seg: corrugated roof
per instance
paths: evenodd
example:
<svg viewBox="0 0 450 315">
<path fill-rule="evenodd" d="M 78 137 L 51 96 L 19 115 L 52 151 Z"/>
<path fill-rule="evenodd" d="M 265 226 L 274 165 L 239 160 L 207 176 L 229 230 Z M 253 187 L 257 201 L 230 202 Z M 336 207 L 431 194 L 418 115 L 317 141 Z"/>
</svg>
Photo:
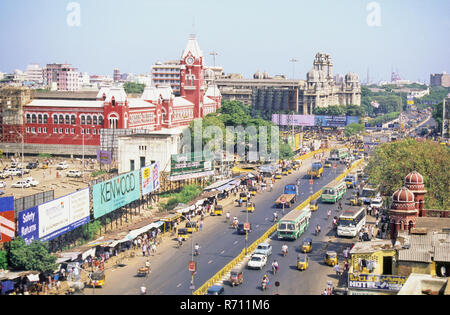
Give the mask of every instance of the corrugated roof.
<svg viewBox="0 0 450 315">
<path fill-rule="evenodd" d="M 405 261 L 424 262 L 431 262 L 431 258 L 432 256 L 427 247 L 419 246 L 418 244 L 418 246 L 408 249 L 404 249 L 399 251 L 399 261 Z"/>
<path fill-rule="evenodd" d="M 175 97 L 173 102 L 173 106 L 175 107 L 182 106 L 193 106 L 194 104 L 182 97 Z"/>
<path fill-rule="evenodd" d="M 128 101 L 128 104 L 130 108 L 154 108 L 157 106 L 153 104 L 146 101 L 142 99 L 132 98 L 131 97 Z"/>
<path fill-rule="evenodd" d="M 435 251 L 434 260 L 440 262 L 450 262 L 450 246 L 449 244 L 445 244 L 440 246 L 435 247 Z"/>
</svg>

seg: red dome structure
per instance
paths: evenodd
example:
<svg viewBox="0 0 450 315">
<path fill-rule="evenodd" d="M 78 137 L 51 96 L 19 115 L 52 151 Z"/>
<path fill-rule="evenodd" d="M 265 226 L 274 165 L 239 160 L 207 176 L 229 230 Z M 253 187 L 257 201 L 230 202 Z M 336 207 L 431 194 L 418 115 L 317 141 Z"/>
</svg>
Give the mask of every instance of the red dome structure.
<svg viewBox="0 0 450 315">
<path fill-rule="evenodd" d="M 405 185 L 409 190 L 413 192 L 415 198 L 416 208 L 419 212 L 418 213 L 419 216 L 423 216 L 424 204 L 424 200 L 426 192 L 424 182 L 423 176 L 419 173 L 416 171 L 414 171 L 410 173 L 405 177 Z"/>
<path fill-rule="evenodd" d="M 391 238 L 396 238 L 399 230 L 408 230 L 415 226 L 417 215 L 418 217 L 418 210 L 416 207 L 416 202 L 414 193 L 407 188 L 403 186 L 402 188 L 394 192 L 393 196 L 392 194 L 393 203 L 389 211 L 390 217 L 390 224 Z"/>
</svg>

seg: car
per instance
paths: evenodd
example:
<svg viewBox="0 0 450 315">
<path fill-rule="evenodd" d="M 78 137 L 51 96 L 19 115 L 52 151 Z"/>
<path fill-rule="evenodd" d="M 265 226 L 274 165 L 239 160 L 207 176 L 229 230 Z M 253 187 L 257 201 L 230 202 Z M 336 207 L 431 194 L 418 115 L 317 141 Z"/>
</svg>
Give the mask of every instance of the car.
<svg viewBox="0 0 450 315">
<path fill-rule="evenodd" d="M 59 170 L 63 170 L 68 168 L 68 166 L 66 162 L 60 162 L 57 166 L 57 168 L 55 169 Z"/>
<path fill-rule="evenodd" d="M 69 170 L 66 174 L 67 177 L 81 177 L 82 175 L 80 171 L 76 170 Z"/>
<path fill-rule="evenodd" d="M 256 249 L 254 253 L 257 254 L 261 254 L 267 256 L 267 257 L 271 255 L 272 253 L 272 246 L 268 243 L 264 242 L 264 243 L 259 244 Z"/>
<path fill-rule="evenodd" d="M 7 186 L 6 182 L 2 181 L 0 181 L 0 188 L 6 188 L 6 184 Z"/>
<path fill-rule="evenodd" d="M 31 162 L 25 167 L 28 169 L 34 169 L 38 167 L 38 163 L 36 162 Z"/>
<path fill-rule="evenodd" d="M 30 183 L 25 180 L 20 180 L 22 181 L 19 181 L 11 185 L 13 186 L 10 187 L 17 188 L 28 188 L 30 187 Z"/>
<path fill-rule="evenodd" d="M 12 176 L 10 175 L 16 176 L 21 175 L 21 171 L 18 170 L 14 168 L 12 168 L 8 169 L 5 173 L 9 175 L 7 176 Z"/>
<path fill-rule="evenodd" d="M 244 223 L 239 223 L 237 229 L 237 233 L 243 235 L 247 234 L 246 233 L 246 230 L 244 228 Z M 249 232 L 251 232 L 251 226 L 250 224 L 250 228 Z"/>
<path fill-rule="evenodd" d="M 35 187 L 40 183 L 32 177 L 28 177 L 23 179 L 28 182 L 31 186 Z"/>
<path fill-rule="evenodd" d="M 30 172 L 30 170 L 25 168 L 16 168 L 19 172 L 19 174 L 22 174 L 23 171 L 23 174 L 29 174 Z"/>
<path fill-rule="evenodd" d="M 5 192 L 1 190 L 0 191 L 0 195 L 6 194 L 5 193 Z"/>
<path fill-rule="evenodd" d="M 381 197 L 377 197 L 372 199 L 370 205 L 372 208 L 381 209 L 383 205 L 383 199 Z"/>
<path fill-rule="evenodd" d="M 10 176 L 6 171 L 5 172 L 1 172 L 0 174 L 0 178 L 3 179 L 4 179 Z"/>
<path fill-rule="evenodd" d="M 213 285 L 207 290 L 206 295 L 223 295 L 224 293 L 224 286 L 220 285 Z"/>
<path fill-rule="evenodd" d="M 17 168 L 21 166 L 20 163 L 16 162 L 12 162 L 10 169 L 11 168 Z"/>
<path fill-rule="evenodd" d="M 267 256 L 262 254 L 253 254 L 248 262 L 247 266 L 248 266 L 249 269 L 258 269 L 262 270 L 262 269 L 267 263 Z"/>
</svg>

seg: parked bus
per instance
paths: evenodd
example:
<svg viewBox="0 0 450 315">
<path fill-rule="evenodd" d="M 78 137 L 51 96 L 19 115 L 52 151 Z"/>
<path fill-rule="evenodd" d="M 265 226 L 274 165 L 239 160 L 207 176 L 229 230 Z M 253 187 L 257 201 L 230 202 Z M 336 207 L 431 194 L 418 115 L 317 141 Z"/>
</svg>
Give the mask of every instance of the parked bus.
<svg viewBox="0 0 450 315">
<path fill-rule="evenodd" d="M 334 149 L 330 151 L 330 160 L 334 160 L 338 161 L 342 159 L 345 159 L 348 155 L 348 150 L 345 148 L 341 148 L 339 149 Z"/>
<path fill-rule="evenodd" d="M 346 183 L 343 181 L 333 181 L 333 182 L 322 188 L 321 201 L 324 202 L 331 203 L 335 203 L 339 200 L 345 195 L 347 190 Z"/>
<path fill-rule="evenodd" d="M 278 239 L 288 239 L 295 240 L 301 235 L 305 232 L 309 225 L 309 221 L 311 216 L 310 205 L 309 204 L 300 210 L 295 209 L 291 211 L 281 219 L 278 223 L 277 231 L 277 235 Z"/>
<path fill-rule="evenodd" d="M 366 223 L 366 212 L 364 207 L 353 207 L 347 210 L 346 210 L 340 215 L 338 219 L 337 234 L 339 236 L 348 236 L 355 237 Z"/>
</svg>

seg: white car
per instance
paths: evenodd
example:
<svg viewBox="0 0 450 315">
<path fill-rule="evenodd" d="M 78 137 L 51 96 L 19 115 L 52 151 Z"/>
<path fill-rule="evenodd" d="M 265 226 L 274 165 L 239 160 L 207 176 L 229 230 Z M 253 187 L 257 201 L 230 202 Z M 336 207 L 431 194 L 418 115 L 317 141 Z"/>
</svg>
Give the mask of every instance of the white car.
<svg viewBox="0 0 450 315">
<path fill-rule="evenodd" d="M 28 182 L 31 186 L 35 187 L 40 183 L 32 177 L 28 177 L 23 179 Z"/>
<path fill-rule="evenodd" d="M 57 166 L 57 168 L 55 169 L 59 170 L 63 170 L 68 168 L 68 166 L 66 162 L 60 162 Z"/>
<path fill-rule="evenodd" d="M 16 188 L 28 188 L 30 187 L 30 183 L 25 180 L 22 180 L 13 184 L 12 185 L 11 187 Z"/>
<path fill-rule="evenodd" d="M 67 177 L 81 177 L 82 175 L 80 171 L 74 170 L 69 170 L 66 174 Z"/>
<path fill-rule="evenodd" d="M 1 181 L 0 182 L 0 188 L 5 188 L 7 184 L 5 183 L 7 182 Z"/>
<path fill-rule="evenodd" d="M 381 209 L 383 205 L 383 199 L 380 197 L 376 197 L 378 198 L 373 198 L 371 201 L 370 206 L 373 208 Z"/>
<path fill-rule="evenodd" d="M 262 254 L 253 254 L 248 262 L 248 265 L 247 265 L 249 269 L 259 269 L 261 270 L 267 263 L 267 256 Z"/>
<path fill-rule="evenodd" d="M 5 173 L 9 175 L 7 176 L 12 176 L 10 175 L 16 176 L 21 175 L 21 171 L 14 168 L 12 168 L 8 169 Z"/>
<path fill-rule="evenodd" d="M 23 174 L 29 174 L 30 172 L 30 170 L 25 168 L 24 169 L 20 168 L 15 168 L 19 171 L 19 175 L 22 174 L 23 171 Z"/>
</svg>

